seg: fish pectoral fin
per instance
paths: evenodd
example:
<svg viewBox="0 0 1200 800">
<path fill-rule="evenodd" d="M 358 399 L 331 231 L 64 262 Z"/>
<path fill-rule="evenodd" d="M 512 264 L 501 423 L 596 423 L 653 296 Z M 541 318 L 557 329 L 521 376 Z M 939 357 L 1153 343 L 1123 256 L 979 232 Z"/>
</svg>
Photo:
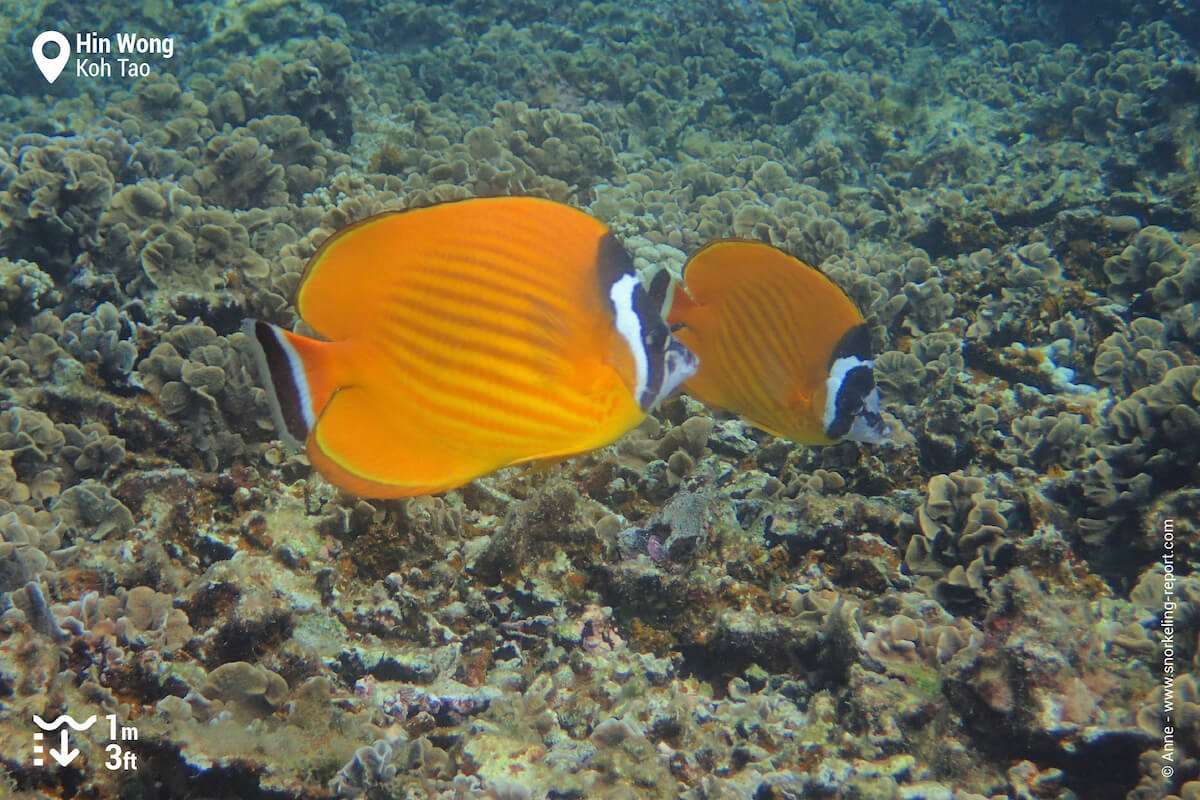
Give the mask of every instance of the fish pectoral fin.
<svg viewBox="0 0 1200 800">
<path fill-rule="evenodd" d="M 662 307 L 663 318 L 671 325 L 684 324 L 692 317 L 701 306 L 692 296 L 684 284 L 672 281 L 672 291 Z M 662 274 L 668 274 L 665 269 Z"/>
<path fill-rule="evenodd" d="M 786 397 L 786 403 L 789 408 L 795 409 L 811 407 L 812 401 L 812 394 L 803 390 L 802 388 L 793 388 L 789 391 L 782 395 Z"/>
<path fill-rule="evenodd" d="M 552 468 L 566 461 L 570 456 L 557 456 L 537 459 L 531 462 L 527 462 L 527 466 L 516 476 L 519 478 L 524 478 L 549 471 Z"/>
</svg>

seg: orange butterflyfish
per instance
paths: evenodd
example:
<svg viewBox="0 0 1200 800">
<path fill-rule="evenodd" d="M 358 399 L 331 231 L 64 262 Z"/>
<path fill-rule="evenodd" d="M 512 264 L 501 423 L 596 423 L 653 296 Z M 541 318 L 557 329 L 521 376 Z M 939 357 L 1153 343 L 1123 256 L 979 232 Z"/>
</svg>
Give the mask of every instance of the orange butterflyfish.
<svg viewBox="0 0 1200 800">
<path fill-rule="evenodd" d="M 306 450 L 312 464 L 337 487 L 368 497 L 403 497 L 449 490 L 502 467 L 537 460 L 559 459 L 610 444 L 629 431 L 696 369 L 696 358 L 672 337 L 661 315 L 661 300 L 644 289 L 628 253 L 601 222 L 574 208 L 529 196 L 470 199 L 370 217 L 332 234 L 307 264 L 294 301 L 299 316 L 323 338 L 309 338 L 261 321 L 247 321 L 246 329 L 256 344 L 259 372 L 271 395 L 275 423 L 283 439 Z"/>
<path fill-rule="evenodd" d="M 891 433 L 880 414 L 868 330 L 858 309 L 836 284 L 816 269 L 765 243 L 739 240 L 718 240 L 703 247 L 685 264 L 681 286 L 676 284 L 667 315 L 677 339 L 699 358 L 699 371 L 684 384 L 684 390 L 708 405 L 737 413 L 749 422 L 773 434 L 804 444 L 829 444 L 841 439 L 881 444 Z M 653 285 L 669 282 L 660 271 Z"/>
</svg>

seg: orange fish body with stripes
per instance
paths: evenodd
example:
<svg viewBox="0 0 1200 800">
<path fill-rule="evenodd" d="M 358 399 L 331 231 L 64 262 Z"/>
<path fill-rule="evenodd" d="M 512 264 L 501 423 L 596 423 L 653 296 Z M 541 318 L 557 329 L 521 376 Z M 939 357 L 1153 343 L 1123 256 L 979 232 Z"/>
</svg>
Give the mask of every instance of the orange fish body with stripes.
<svg viewBox="0 0 1200 800">
<path fill-rule="evenodd" d="M 579 210 L 535 197 L 473 198 L 367 218 L 332 235 L 309 262 L 294 301 L 299 316 L 324 338 L 308 338 L 261 321 L 248 321 L 246 329 L 256 343 L 259 372 L 270 391 L 276 425 L 285 441 L 304 446 L 312 464 L 333 484 L 355 494 L 377 498 L 411 496 L 448 490 L 507 465 L 566 457 L 610 444 L 635 426 L 696 369 L 696 358 L 672 337 L 661 315 L 661 301 L 644 290 L 628 254 L 603 224 Z"/>
<path fill-rule="evenodd" d="M 718 240 L 703 247 L 685 264 L 682 286 L 676 285 L 667 316 L 679 341 L 699 358 L 699 371 L 685 383 L 684 390 L 710 406 L 735 412 L 761 429 L 799 443 L 819 445 L 847 439 L 870 443 L 883 443 L 891 433 L 880 414 L 868 331 L 858 309 L 836 285 L 816 269 L 765 243 L 739 240 Z"/>
</svg>

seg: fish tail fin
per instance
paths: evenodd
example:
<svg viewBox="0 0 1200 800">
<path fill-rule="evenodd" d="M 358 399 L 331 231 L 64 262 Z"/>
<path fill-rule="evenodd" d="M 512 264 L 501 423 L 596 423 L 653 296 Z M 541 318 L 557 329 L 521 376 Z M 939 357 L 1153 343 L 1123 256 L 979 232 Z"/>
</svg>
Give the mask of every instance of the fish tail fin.
<svg viewBox="0 0 1200 800">
<path fill-rule="evenodd" d="M 294 446 L 303 447 L 312 428 L 341 383 L 330 343 L 298 335 L 272 324 L 256 320 L 246 320 L 243 329 L 256 345 L 254 349 L 260 380 L 268 390 L 275 424 L 282 438 Z"/>
</svg>

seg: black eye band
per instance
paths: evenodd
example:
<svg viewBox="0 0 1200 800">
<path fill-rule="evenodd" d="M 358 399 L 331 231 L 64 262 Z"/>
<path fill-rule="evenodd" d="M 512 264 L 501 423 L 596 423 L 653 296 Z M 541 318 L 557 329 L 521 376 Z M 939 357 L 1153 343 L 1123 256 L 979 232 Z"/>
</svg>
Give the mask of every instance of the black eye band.
<svg viewBox="0 0 1200 800">
<path fill-rule="evenodd" d="M 862 365 L 853 368 L 847 372 L 839 387 L 835 403 L 835 417 L 826 430 L 826 435 L 834 439 L 840 438 L 846 435 L 853 425 L 855 418 L 864 406 L 866 398 L 875 387 L 873 370 L 870 366 Z"/>
</svg>

